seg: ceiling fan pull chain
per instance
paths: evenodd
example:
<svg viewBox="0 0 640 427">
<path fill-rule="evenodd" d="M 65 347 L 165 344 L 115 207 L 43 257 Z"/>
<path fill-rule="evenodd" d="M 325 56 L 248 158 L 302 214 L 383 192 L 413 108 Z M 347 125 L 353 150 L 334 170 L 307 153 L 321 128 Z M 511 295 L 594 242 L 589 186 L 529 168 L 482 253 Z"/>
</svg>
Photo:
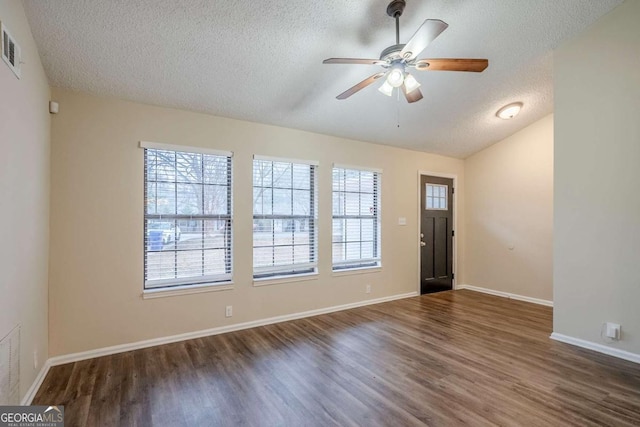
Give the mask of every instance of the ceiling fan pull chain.
<svg viewBox="0 0 640 427">
<path fill-rule="evenodd" d="M 398 89 L 397 94 L 397 101 L 396 105 L 397 113 L 397 127 L 399 130 L 400 126 L 399 120 L 400 118 L 400 113 L 399 109 L 400 103 L 400 92 Z"/>
</svg>

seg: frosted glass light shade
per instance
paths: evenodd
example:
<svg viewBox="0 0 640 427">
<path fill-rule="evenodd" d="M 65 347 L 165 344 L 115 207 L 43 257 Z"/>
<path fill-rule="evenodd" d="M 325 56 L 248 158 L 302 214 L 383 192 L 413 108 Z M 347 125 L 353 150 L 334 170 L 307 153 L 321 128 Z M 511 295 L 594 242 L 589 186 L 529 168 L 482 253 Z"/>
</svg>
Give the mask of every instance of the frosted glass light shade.
<svg viewBox="0 0 640 427">
<path fill-rule="evenodd" d="M 407 73 L 404 82 L 407 94 L 420 87 L 421 86 L 419 82 L 411 75 Z"/>
<path fill-rule="evenodd" d="M 382 93 L 388 96 L 392 96 L 393 91 L 394 87 L 390 85 L 386 79 L 383 84 L 383 85 L 380 86 L 378 90 Z"/>
<path fill-rule="evenodd" d="M 403 84 L 404 80 L 404 73 L 401 67 L 395 67 L 391 69 L 391 70 L 388 74 L 386 81 L 393 87 L 399 87 Z"/>
</svg>

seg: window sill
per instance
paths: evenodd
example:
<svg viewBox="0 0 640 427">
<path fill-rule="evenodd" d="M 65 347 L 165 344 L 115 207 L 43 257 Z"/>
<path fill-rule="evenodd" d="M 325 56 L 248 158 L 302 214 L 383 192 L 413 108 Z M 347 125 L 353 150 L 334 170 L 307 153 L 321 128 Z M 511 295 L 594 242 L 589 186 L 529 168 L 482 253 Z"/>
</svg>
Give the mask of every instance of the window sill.
<svg viewBox="0 0 640 427">
<path fill-rule="evenodd" d="M 151 299 L 183 295 L 229 290 L 233 290 L 234 286 L 233 282 L 221 282 L 219 283 L 213 283 L 192 285 L 188 285 L 177 287 L 153 289 L 144 290 L 142 294 L 142 299 Z"/>
<path fill-rule="evenodd" d="M 373 267 L 366 267 L 354 268 L 335 270 L 332 271 L 332 276 L 347 276 L 352 275 L 363 274 L 378 273 L 382 271 L 382 266 L 377 266 Z"/>
<path fill-rule="evenodd" d="M 317 280 L 320 275 L 316 272 L 310 273 L 295 275 L 278 276 L 266 278 L 257 279 L 253 279 L 253 286 L 255 287 L 275 285 L 275 284 L 290 283 L 305 281 L 313 280 Z"/>
</svg>

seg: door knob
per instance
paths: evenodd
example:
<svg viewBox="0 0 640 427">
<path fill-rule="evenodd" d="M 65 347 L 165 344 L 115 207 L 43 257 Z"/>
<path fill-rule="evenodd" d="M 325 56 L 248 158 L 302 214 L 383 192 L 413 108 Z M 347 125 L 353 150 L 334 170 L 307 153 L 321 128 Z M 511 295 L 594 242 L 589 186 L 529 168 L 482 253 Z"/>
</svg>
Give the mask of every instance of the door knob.
<svg viewBox="0 0 640 427">
<path fill-rule="evenodd" d="M 420 241 L 420 246 L 422 247 L 426 246 L 426 243 L 424 241 Z"/>
</svg>

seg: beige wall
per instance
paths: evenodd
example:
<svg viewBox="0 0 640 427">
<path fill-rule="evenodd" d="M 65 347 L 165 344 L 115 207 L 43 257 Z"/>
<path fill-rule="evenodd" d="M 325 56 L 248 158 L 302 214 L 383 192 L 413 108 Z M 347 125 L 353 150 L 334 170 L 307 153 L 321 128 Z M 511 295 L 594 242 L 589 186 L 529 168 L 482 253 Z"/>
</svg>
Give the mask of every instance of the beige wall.
<svg viewBox="0 0 640 427">
<path fill-rule="evenodd" d="M 640 110 L 640 1 L 627 1 L 593 25 L 586 32 L 561 46 L 554 56 L 555 112 L 555 139 L 554 332 L 640 354 L 640 121 L 638 117 Z M 616 322 L 622 325 L 623 341 L 607 345 L 600 337 L 602 322 Z"/>
<path fill-rule="evenodd" d="M 553 300 L 552 271 L 553 185 L 553 116 L 549 115 L 506 139 L 470 157 L 465 160 L 465 200 L 466 204 L 465 227 L 466 254 L 464 284 L 545 300 Z"/>
<path fill-rule="evenodd" d="M 463 161 L 449 158 L 293 130 L 114 100 L 110 100 L 54 89 L 54 98 L 60 102 L 60 112 L 52 122 L 52 168 L 50 314 L 52 356 L 177 334 L 381 297 L 418 291 L 417 209 L 417 172 L 421 170 L 459 174 L 459 193 L 463 195 Z M 234 290 L 142 300 L 141 295 L 143 284 L 143 151 L 137 146 L 140 140 L 216 148 L 234 151 L 234 283 Z M 258 287 L 252 286 L 252 158 L 253 154 L 319 160 L 319 278 L 315 280 Z M 333 162 L 382 168 L 382 272 L 338 277 L 331 274 L 331 168 Z M 225 305 L 233 305 L 233 318 L 224 318 Z M 458 213 L 464 214 L 463 198 L 458 197 Z M 398 226 L 398 217 L 407 217 L 408 226 Z M 365 294 L 365 284 L 372 284 L 372 294 Z"/>
<path fill-rule="evenodd" d="M 0 320 L 0 338 L 7 334 L 16 324 L 21 324 L 21 397 L 27 392 L 48 353 L 47 298 L 49 207 L 49 174 L 50 120 L 48 112 L 49 88 L 21 2 L 17 0 L 1 0 L 0 5 L 0 19 L 7 27 L 22 49 L 22 71 L 20 81 L 16 78 L 8 67 L 0 59 L 0 218 Z M 38 366 L 34 368 L 33 351 L 39 354 Z"/>
</svg>

